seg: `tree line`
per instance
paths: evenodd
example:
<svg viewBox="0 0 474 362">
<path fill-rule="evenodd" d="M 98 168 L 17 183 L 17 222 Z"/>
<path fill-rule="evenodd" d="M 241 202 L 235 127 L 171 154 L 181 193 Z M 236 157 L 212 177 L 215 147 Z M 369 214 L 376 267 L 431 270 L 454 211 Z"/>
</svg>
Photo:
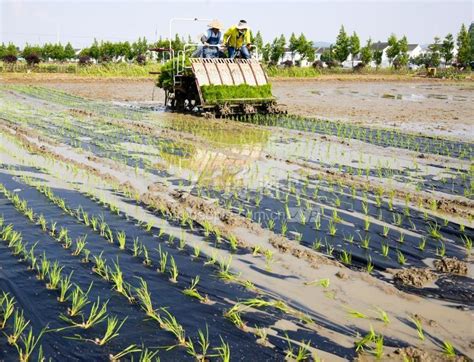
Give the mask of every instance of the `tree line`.
<svg viewBox="0 0 474 362">
<path fill-rule="evenodd" d="M 325 49 L 319 60 L 315 62 L 316 50 L 312 41 L 308 40 L 304 34 L 296 35 L 292 33 L 288 42 L 283 34 L 277 37 L 273 41 L 264 43 L 261 33 L 252 34 L 252 42 L 262 57 L 263 61 L 269 64 L 278 64 L 286 52 L 290 51 L 293 61 L 298 53 L 298 62 L 307 61 L 317 65 L 323 62 L 330 67 L 339 66 L 351 56 L 352 63 L 364 66 L 373 62 L 377 67 L 382 64 L 383 50 L 369 38 L 363 47 L 357 33 L 348 34 L 342 25 L 334 44 Z M 20 56 L 30 65 L 35 65 L 42 61 L 46 62 L 51 60 L 60 62 L 77 60 L 82 64 L 88 64 L 93 61 L 101 63 L 123 61 L 131 62 L 135 61 L 140 64 L 144 64 L 147 59 L 147 53 L 150 48 L 169 48 L 169 40 L 161 38 L 155 42 L 150 42 L 144 37 L 132 42 L 94 41 L 89 47 L 82 49 L 78 55 L 69 41 L 66 45 L 47 43 L 41 46 L 26 44 L 21 51 L 12 43 L 0 45 L 0 57 L 4 62 L 15 63 Z M 428 67 L 438 67 L 441 63 L 448 64 L 454 63 L 461 66 L 468 66 L 474 59 L 474 26 L 472 22 L 468 30 L 463 23 L 455 40 L 453 34 L 448 34 L 442 39 L 436 36 L 428 48 L 429 51 L 410 60 L 408 53 L 408 40 L 406 36 L 399 38 L 394 34 L 390 35 L 387 41 L 386 55 L 391 66 L 398 68 L 407 66 L 409 62 Z M 187 40 L 177 35 L 171 42 L 171 47 L 176 51 L 184 49 L 184 44 L 192 41 L 189 36 Z M 457 47 L 457 56 L 454 57 L 455 44 Z M 162 59 L 166 60 L 167 56 L 164 52 Z"/>
</svg>

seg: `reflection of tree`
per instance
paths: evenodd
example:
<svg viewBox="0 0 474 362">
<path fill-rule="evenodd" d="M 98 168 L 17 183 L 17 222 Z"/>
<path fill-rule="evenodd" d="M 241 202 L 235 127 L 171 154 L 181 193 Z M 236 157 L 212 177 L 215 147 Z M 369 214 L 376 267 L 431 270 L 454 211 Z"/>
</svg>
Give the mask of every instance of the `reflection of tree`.
<svg viewBox="0 0 474 362">
<path fill-rule="evenodd" d="M 268 132 L 262 132 L 258 130 L 258 134 L 253 134 L 249 132 L 243 134 L 235 134 L 232 136 L 231 132 L 216 132 L 217 137 L 212 140 L 214 142 L 208 147 L 200 147 L 195 144 L 187 144 L 180 142 L 174 145 L 173 150 L 180 150 L 180 152 L 171 152 L 169 148 L 162 149 L 161 156 L 170 165 L 191 170 L 195 173 L 198 179 L 197 182 L 202 185 L 211 185 L 223 187 L 240 184 L 245 176 L 245 172 L 252 164 L 252 162 L 258 159 L 263 148 L 264 142 L 268 140 Z M 200 136 L 211 135 L 207 132 L 201 132 Z M 245 142 L 250 139 L 249 143 Z"/>
</svg>

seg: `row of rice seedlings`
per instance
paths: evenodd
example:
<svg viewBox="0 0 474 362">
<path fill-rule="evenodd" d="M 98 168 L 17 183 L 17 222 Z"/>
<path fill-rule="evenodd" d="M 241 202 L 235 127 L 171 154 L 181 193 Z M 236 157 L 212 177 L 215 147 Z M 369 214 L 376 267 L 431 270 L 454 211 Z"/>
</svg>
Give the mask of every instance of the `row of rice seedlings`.
<svg viewBox="0 0 474 362">
<path fill-rule="evenodd" d="M 108 301 L 101 304 L 99 298 L 92 306 L 88 317 L 83 317 L 82 310 L 90 303 L 88 295 L 92 285 L 91 283 L 88 290 L 84 291 L 77 285 L 70 295 L 71 306 L 68 310 L 69 318 L 63 315 L 59 318 L 75 327 L 87 329 L 103 321 L 107 318 L 107 328 L 103 337 L 92 340 L 88 340 L 100 345 L 104 345 L 112 339 L 118 336 L 118 332 L 125 321 L 124 319 L 121 324 L 116 317 L 108 317 L 106 313 Z M 147 315 L 157 320 L 160 324 L 161 328 L 174 334 L 178 341 L 178 345 L 186 347 L 189 343 L 193 343 L 187 341 L 184 334 L 184 330 L 173 315 L 166 308 L 161 308 L 163 315 L 157 314 L 152 308 L 150 295 L 147 289 L 146 282 L 141 279 L 141 287 L 136 290 L 138 299 L 142 304 L 142 308 L 146 311 Z M 95 271 L 107 280 L 111 280 L 115 285 L 116 290 L 126 285 L 123 279 L 118 263 L 114 263 L 115 271 L 111 273 L 100 255 L 96 259 Z M 172 257 L 170 276 L 177 278 L 177 268 Z M 130 300 L 130 287 L 125 287 L 128 292 L 121 292 Z M 71 317 L 81 316 L 82 321 L 78 322 L 71 319 Z M 64 289 L 68 289 L 72 286 L 66 281 L 66 285 Z M 68 275 L 67 280 L 71 280 Z M 58 278 L 58 283 L 62 279 Z M 96 271 L 100 269 L 100 273 Z M 107 277 L 112 274 L 112 277 Z M 41 260 L 48 260 L 44 258 Z"/>
<path fill-rule="evenodd" d="M 236 120 L 258 124 L 276 126 L 318 133 L 334 135 L 346 140 L 355 139 L 371 143 L 378 145 L 402 148 L 418 152 L 431 153 L 468 159 L 472 158 L 473 149 L 471 145 L 440 138 L 434 139 L 404 132 L 400 130 L 373 128 L 336 121 L 332 121 L 310 118 L 304 118 L 300 116 L 267 116 L 257 115 L 255 116 L 235 116 Z"/>
<path fill-rule="evenodd" d="M 47 331 L 47 327 L 41 330 L 38 335 L 34 335 L 32 326 L 25 335 L 26 329 L 30 324 L 30 321 L 25 319 L 23 310 L 18 307 L 15 307 L 15 298 L 3 290 L 0 299 L 0 312 L 2 320 L 1 321 L 0 329 L 4 330 L 9 322 L 9 319 L 11 321 L 12 329 L 10 333 L 3 332 L 7 338 L 8 344 L 13 346 L 16 348 L 18 355 L 19 362 L 29 362 L 38 346 L 39 350 L 37 357 L 37 361 L 45 361 L 42 350 L 42 347 L 38 345 L 43 335 Z M 9 317 L 13 316 L 12 319 Z"/>
<path fill-rule="evenodd" d="M 115 316 L 108 315 L 107 310 L 108 301 L 101 303 L 99 296 L 97 301 L 93 303 L 88 315 L 84 316 L 83 310 L 90 303 L 89 296 L 93 283 L 85 291 L 77 285 L 69 294 L 67 294 L 73 285 L 71 281 L 72 273 L 67 276 L 61 276 L 62 267 L 57 262 L 50 264 L 43 253 L 41 265 L 38 270 L 39 279 L 44 278 L 45 274 L 49 275 L 50 282 L 45 286 L 49 289 L 58 289 L 51 287 L 52 280 L 55 280 L 54 284 L 60 286 L 58 301 L 62 303 L 70 300 L 71 304 L 67 311 L 67 315 L 60 315 L 60 319 L 66 322 L 76 328 L 89 329 L 101 323 L 106 320 L 106 330 L 103 336 L 94 340 L 77 337 L 77 339 L 92 342 L 100 346 L 105 345 L 113 339 L 119 336 L 119 332 L 125 322 L 127 317 L 121 321 Z M 21 317 L 18 317 L 18 331 L 23 330 L 28 323 L 25 324 Z M 13 345 L 16 341 L 20 334 L 16 333 L 10 337 Z M 25 256 L 31 259 L 33 252 L 31 249 Z M 73 319 L 75 317 L 81 317 L 81 322 Z M 2 230 L 1 234 L 3 239 L 5 235 Z M 16 235 L 11 233 L 6 236 L 11 235 Z M 59 329 L 60 331 L 68 327 Z M 51 269 L 48 265 L 52 265 Z"/>
<path fill-rule="evenodd" d="M 236 276 L 229 272 L 230 263 L 231 259 L 226 263 L 219 263 L 220 270 L 218 274 L 221 278 L 230 281 L 236 281 L 249 288 L 253 288 L 252 284 L 247 281 L 240 281 Z M 144 264 L 151 267 L 151 260 L 149 257 L 148 249 L 142 244 L 138 244 L 138 240 L 134 240 L 133 253 L 136 256 L 143 254 L 144 258 Z M 55 204 L 57 204 L 59 198 L 49 189 L 45 186 L 38 186 L 38 184 L 32 183 L 32 186 L 37 188 L 49 199 Z M 179 273 L 177 265 L 173 257 L 170 257 L 170 266 L 168 270 L 170 277 L 170 281 L 176 283 Z M 103 267 L 103 262 L 99 257 L 94 257 L 96 262 L 95 272 L 107 279 L 107 268 Z M 161 253 L 161 246 L 157 250 L 160 255 L 160 266 L 158 270 L 163 274 L 166 270 L 167 253 Z M 69 215 L 76 216 L 76 218 L 84 220 L 83 216 L 78 218 L 78 215 L 84 215 L 85 211 L 80 208 L 80 210 L 74 213 L 66 206 L 65 201 L 61 199 L 61 204 L 64 204 Z M 205 234 L 207 230 L 209 236 L 212 229 L 217 238 L 215 239 L 219 240 L 220 234 L 210 223 L 204 223 L 207 227 L 205 225 Z M 262 252 L 265 256 L 268 268 L 272 258 L 272 252 Z M 113 234 L 109 226 L 103 221 L 101 221 L 102 228 L 109 231 L 106 234 L 111 235 Z M 239 242 L 232 234 L 229 238 L 231 245 L 235 245 Z M 126 239 L 126 236 L 124 232 L 119 232 L 118 234 L 120 239 Z M 199 249 L 194 248 L 194 255 L 199 254 Z M 182 243 L 183 238 L 181 238 L 179 243 Z M 230 248 L 236 250 L 236 246 Z M 160 237 L 161 235 L 162 229 L 160 229 Z M 26 180 L 27 184 L 30 180 Z"/>
<path fill-rule="evenodd" d="M 125 321 L 124 319 L 119 326 L 117 317 L 107 317 L 106 312 L 107 301 L 99 308 L 100 302 L 100 298 L 92 307 L 89 315 L 86 319 L 82 317 L 82 322 L 78 323 L 70 318 L 61 315 L 60 318 L 76 327 L 87 329 L 101 322 L 106 318 L 108 318 L 107 326 L 107 330 L 103 337 L 92 341 L 99 345 L 104 345 L 112 339 L 118 336 L 118 331 Z M 61 285 L 67 284 L 61 292 L 64 301 L 71 298 L 71 305 L 68 309 L 69 317 L 82 316 L 82 312 L 85 306 L 89 304 L 88 295 L 92 286 L 91 282 L 89 289 L 85 292 L 78 286 L 72 291 L 68 297 L 64 297 L 64 289 L 68 290 L 71 286 L 70 279 L 71 273 Z M 46 284 L 46 288 L 51 289 L 57 289 L 57 285 L 62 281 L 61 273 L 62 267 L 57 262 L 53 263 L 51 268 L 45 254 L 43 254 L 41 265 L 38 271 L 38 279 L 43 280 L 46 273 L 49 277 L 50 282 Z M 15 313 L 14 332 L 8 338 L 10 344 L 17 346 L 17 342 L 22 333 L 29 323 L 29 321 L 25 321 L 22 314 Z M 27 341 L 34 344 L 35 338 L 30 332 Z M 9 235 L 16 235 L 14 234 L 5 234 L 2 229 L 2 239 L 9 239 Z M 24 254 L 24 258 L 28 258 L 34 253 L 31 251 Z M 23 352 L 23 354 L 28 353 L 26 346 Z M 60 303 L 62 298 L 57 298 Z M 11 299 L 7 302 L 11 305 Z"/>
</svg>

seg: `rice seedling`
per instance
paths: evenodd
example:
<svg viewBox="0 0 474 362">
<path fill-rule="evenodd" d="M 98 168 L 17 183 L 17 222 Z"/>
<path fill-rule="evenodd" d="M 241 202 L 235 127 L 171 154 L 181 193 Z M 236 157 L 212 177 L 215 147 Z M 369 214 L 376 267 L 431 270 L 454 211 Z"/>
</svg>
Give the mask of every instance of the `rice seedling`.
<svg viewBox="0 0 474 362">
<path fill-rule="evenodd" d="M 108 317 L 107 320 L 106 332 L 102 338 L 96 338 L 94 342 L 98 345 L 101 346 L 105 345 L 113 339 L 119 336 L 119 332 L 128 317 L 126 317 L 120 322 L 116 316 L 112 316 L 114 317 Z"/>
<path fill-rule="evenodd" d="M 174 242 L 175 238 L 174 235 L 171 235 L 171 233 L 168 237 L 168 239 L 167 244 L 171 246 L 175 245 L 174 244 Z"/>
<path fill-rule="evenodd" d="M 87 243 L 86 241 L 87 237 L 87 234 L 86 234 L 81 237 L 77 238 L 75 242 L 76 244 L 75 250 L 72 253 L 73 256 L 78 256 L 81 254 Z"/>
<path fill-rule="evenodd" d="M 152 262 L 149 256 L 148 250 L 145 245 L 142 244 L 142 251 L 144 259 L 143 260 L 143 264 L 147 266 L 151 266 L 152 264 Z"/>
<path fill-rule="evenodd" d="M 328 231 L 330 236 L 335 236 L 335 235 L 337 231 L 337 227 L 336 229 L 335 223 L 331 218 L 329 221 L 328 227 Z"/>
<path fill-rule="evenodd" d="M 448 341 L 443 341 L 443 354 L 449 358 L 453 358 L 457 356 L 454 346 Z"/>
<path fill-rule="evenodd" d="M 224 315 L 227 318 L 237 327 L 240 329 L 244 330 L 246 326 L 241 317 L 241 314 L 239 310 L 234 306 L 234 307 L 227 311 Z"/>
<path fill-rule="evenodd" d="M 420 340 L 423 341 L 425 340 L 425 337 L 421 320 L 415 317 L 410 318 L 410 319 L 414 324 L 417 330 L 417 333 Z"/>
<path fill-rule="evenodd" d="M 89 298 L 88 300 L 88 295 L 93 285 L 92 281 L 88 289 L 84 292 L 77 284 L 76 287 L 70 295 L 71 299 L 71 307 L 68 308 L 68 316 L 73 317 L 81 314 L 84 307 L 90 303 Z"/>
<path fill-rule="evenodd" d="M 198 354 L 190 337 L 188 340 L 186 343 L 186 349 L 187 353 L 194 357 L 197 361 L 204 362 L 209 360 L 208 352 L 210 345 L 208 327 L 206 324 L 206 333 L 202 332 L 202 330 L 198 329 L 198 335 L 199 339 L 198 343 L 200 347 L 200 351 Z"/>
<path fill-rule="evenodd" d="M 466 251 L 467 255 L 470 255 L 472 248 L 472 239 L 469 237 L 465 235 L 462 235 L 461 238 L 464 244 Z"/>
<path fill-rule="evenodd" d="M 37 221 L 39 225 L 40 225 L 43 232 L 45 232 L 47 229 L 47 222 L 43 214 L 40 214 Z"/>
<path fill-rule="evenodd" d="M 58 262 L 56 261 L 55 261 L 49 270 L 48 274 L 48 278 L 49 282 L 46 284 L 46 288 L 52 290 L 54 290 L 58 288 L 58 284 L 60 283 L 61 279 L 61 272 L 63 268 L 64 267 L 60 267 Z"/>
<path fill-rule="evenodd" d="M 314 223 L 315 229 L 319 231 L 321 228 L 321 214 L 318 213 L 315 218 L 314 221 Z"/>
<path fill-rule="evenodd" d="M 178 323 L 175 317 L 165 308 L 160 308 L 166 315 L 160 318 L 161 322 L 160 324 L 163 329 L 173 334 L 178 341 L 178 345 L 182 346 L 186 346 L 186 342 L 185 331 L 182 325 Z"/>
<path fill-rule="evenodd" d="M 367 215 L 364 219 L 364 231 L 369 231 L 371 223 L 369 218 Z"/>
<path fill-rule="evenodd" d="M 405 235 L 402 231 L 399 235 L 399 237 L 397 241 L 400 243 L 403 243 L 404 241 Z"/>
<path fill-rule="evenodd" d="M 407 261 L 405 256 L 401 250 L 397 249 L 397 259 L 399 264 L 401 265 L 405 265 Z"/>
<path fill-rule="evenodd" d="M 102 258 L 103 251 L 97 256 L 93 255 L 94 261 L 94 265 L 92 269 L 93 271 L 104 279 L 108 281 L 109 279 L 109 270 L 106 264 L 106 259 Z"/>
<path fill-rule="evenodd" d="M 227 259 L 223 259 L 218 262 L 219 266 L 218 277 L 222 279 L 231 281 L 235 279 L 235 276 L 230 272 L 230 268 L 232 260 L 232 255 L 230 255 Z"/>
<path fill-rule="evenodd" d="M 425 237 L 421 237 L 421 238 L 418 245 L 418 249 L 422 251 L 424 251 L 426 246 L 427 238 Z"/>
<path fill-rule="evenodd" d="M 433 238 L 437 240 L 442 238 L 442 235 L 440 231 L 440 227 L 437 223 L 433 224 L 429 223 L 428 226 L 428 234 Z"/>
<path fill-rule="evenodd" d="M 98 231 L 99 219 L 94 216 L 92 216 L 90 220 L 90 225 L 94 231 Z"/>
<path fill-rule="evenodd" d="M 382 309 L 381 308 L 377 308 L 379 315 L 378 319 L 384 323 L 386 325 L 388 325 L 390 322 L 390 320 L 387 313 Z"/>
<path fill-rule="evenodd" d="M 286 220 L 283 220 L 281 226 L 281 232 L 282 236 L 285 236 L 288 230 L 288 228 Z"/>
<path fill-rule="evenodd" d="M 389 253 L 389 245 L 386 241 L 385 243 L 381 243 L 381 251 L 383 256 L 387 258 Z"/>
<path fill-rule="evenodd" d="M 365 249 L 369 249 L 370 244 L 371 236 L 366 234 L 363 238 L 361 236 L 361 247 Z"/>
<path fill-rule="evenodd" d="M 152 351 L 147 348 L 142 348 L 138 359 L 139 361 L 140 362 L 148 362 L 159 361 L 159 359 L 157 356 L 159 352 L 159 350 Z"/>
<path fill-rule="evenodd" d="M 262 327 L 258 327 L 256 324 L 254 327 L 254 331 L 255 335 L 259 338 L 258 342 L 263 345 L 267 345 L 268 338 L 268 334 L 267 329 Z"/>
<path fill-rule="evenodd" d="M 231 250 L 235 252 L 236 250 L 237 252 L 238 245 L 238 241 L 236 236 L 232 234 L 230 234 L 229 237 L 229 242 Z"/>
<path fill-rule="evenodd" d="M 110 361 L 114 362 L 118 362 L 128 355 L 134 353 L 142 352 L 142 349 L 138 347 L 134 344 L 132 344 L 121 351 L 115 354 L 110 354 L 109 357 Z M 155 356 L 154 354 L 151 358 L 152 358 L 156 357 Z M 153 359 L 148 360 L 151 362 L 152 360 Z"/>
<path fill-rule="evenodd" d="M 10 334 L 3 333 L 7 336 L 7 340 L 10 345 L 16 345 L 23 332 L 30 323 L 30 321 L 27 321 L 24 317 L 23 311 L 15 310 L 13 322 L 13 329 Z"/>
<path fill-rule="evenodd" d="M 372 260 L 370 256 L 369 256 L 367 260 L 366 270 L 368 274 L 372 273 L 372 272 L 374 268 L 374 263 L 373 265 Z"/>
<path fill-rule="evenodd" d="M 116 233 L 116 236 L 119 246 L 120 249 L 123 250 L 126 248 L 126 235 L 124 231 L 121 231 Z"/>
<path fill-rule="evenodd" d="M 28 257 L 27 258 L 30 262 L 30 264 L 28 268 L 30 270 L 36 270 L 38 266 L 38 259 L 34 251 L 35 248 L 38 242 L 31 247 L 28 253 Z"/>
<path fill-rule="evenodd" d="M 436 255 L 440 257 L 444 257 L 446 253 L 446 247 L 444 242 L 440 241 L 440 245 L 439 249 L 437 246 L 436 251 Z"/>
<path fill-rule="evenodd" d="M 201 302 L 205 303 L 209 300 L 207 296 L 202 296 L 197 289 L 197 285 L 198 285 L 200 278 L 198 274 L 196 277 L 191 280 L 191 286 L 187 288 L 186 288 L 181 292 L 186 295 L 197 299 Z"/>
<path fill-rule="evenodd" d="M 90 261 L 90 253 L 91 253 L 89 249 L 84 248 L 83 251 L 83 255 L 84 253 L 82 260 L 81 258 L 81 262 L 85 263 L 89 263 Z"/>
<path fill-rule="evenodd" d="M 126 296 L 130 295 L 129 294 L 126 287 L 126 284 L 123 279 L 123 274 L 119 266 L 118 257 L 117 260 L 114 264 L 114 270 L 110 270 L 109 274 L 111 282 L 114 284 L 114 288 L 117 292 Z"/>
<path fill-rule="evenodd" d="M 138 257 L 141 253 L 141 244 L 138 237 L 134 238 L 133 241 L 132 254 L 134 257 Z"/>
<path fill-rule="evenodd" d="M 56 235 L 57 222 L 52 222 L 50 226 L 50 235 L 53 237 L 57 236 Z"/>
<path fill-rule="evenodd" d="M 34 336 L 32 327 L 30 327 L 28 334 L 25 336 L 21 335 L 21 344 L 15 342 L 15 346 L 17 350 L 18 356 L 20 362 L 28 362 L 42 337 L 46 330 L 47 329 L 42 329 L 38 335 L 39 336 Z M 41 356 L 42 350 L 40 347 L 40 351 L 38 361 L 42 361 Z"/>
<path fill-rule="evenodd" d="M 175 283 L 177 283 L 178 272 L 178 268 L 176 264 L 175 260 L 173 256 L 170 256 L 170 267 L 169 271 L 170 277 L 170 282 Z"/>
<path fill-rule="evenodd" d="M 179 240 L 177 248 L 178 250 L 183 251 L 186 245 L 186 239 L 184 234 L 183 232 Z"/>
<path fill-rule="evenodd" d="M 217 253 L 214 251 L 212 252 L 210 257 L 208 257 L 208 260 L 204 263 L 205 267 L 207 265 L 212 265 L 216 264 L 217 260 Z"/>
<path fill-rule="evenodd" d="M 355 342 L 356 350 L 356 352 L 363 351 L 365 347 L 367 347 L 368 344 L 375 341 L 377 337 L 377 336 L 372 326 L 372 324 L 368 333 L 358 341 Z"/>
<path fill-rule="evenodd" d="M 320 286 L 324 288 L 328 288 L 330 284 L 330 282 L 329 278 L 326 278 L 322 279 L 309 282 L 304 282 L 305 285 L 313 285 Z"/>
<path fill-rule="evenodd" d="M 107 241 L 112 244 L 114 243 L 114 238 L 112 230 L 107 226 L 105 230 L 105 234 L 104 236 Z"/>
<path fill-rule="evenodd" d="M 50 262 L 46 257 L 46 255 L 47 254 L 43 253 L 39 267 L 37 271 L 37 279 L 41 280 L 45 280 L 46 276 L 48 275 L 51 263 Z"/>
<path fill-rule="evenodd" d="M 71 280 L 72 274 L 73 276 L 73 270 L 68 276 L 64 276 L 60 278 L 59 284 L 59 288 L 60 294 L 58 298 L 57 297 L 58 301 L 62 303 L 66 301 L 69 297 L 66 295 L 72 285 Z"/>
<path fill-rule="evenodd" d="M 9 293 L 5 292 L 3 292 L 1 297 L 0 298 L 0 329 L 4 329 L 8 320 L 12 315 L 14 311 L 15 307 L 14 306 L 15 302 L 14 297 L 10 297 Z"/>
<path fill-rule="evenodd" d="M 348 309 L 348 313 L 350 317 L 356 318 L 360 318 L 364 319 L 369 318 L 366 315 L 356 310 L 352 309 Z"/>
<path fill-rule="evenodd" d="M 168 252 L 164 251 L 162 251 L 161 246 L 160 244 L 157 250 L 159 254 L 160 260 L 159 264 L 159 268 L 157 271 L 164 274 L 166 272 L 166 268 L 168 256 Z"/>
<path fill-rule="evenodd" d="M 64 320 L 70 323 L 74 326 L 79 327 L 85 329 L 89 329 L 95 325 L 100 323 L 107 318 L 107 310 L 108 300 L 101 304 L 99 296 L 96 302 L 92 304 L 92 307 L 86 320 L 82 315 L 82 322 L 78 323 L 66 317 L 62 318 Z"/>
<path fill-rule="evenodd" d="M 226 343 L 220 336 L 221 341 L 221 345 L 219 347 L 215 347 L 214 349 L 217 353 L 218 357 L 223 361 L 221 362 L 230 362 L 231 358 L 231 351 L 228 343 Z"/>
<path fill-rule="evenodd" d="M 135 291 L 139 300 L 141 308 L 145 311 L 146 315 L 156 320 L 157 320 L 158 316 L 154 308 L 153 307 L 151 297 L 151 293 L 149 292 L 147 283 L 143 278 L 139 278 L 140 280 L 140 284 L 139 288 L 136 288 Z"/>
<path fill-rule="evenodd" d="M 351 253 L 346 251 L 347 250 L 342 250 L 341 254 L 340 255 L 340 261 L 345 264 L 347 265 L 351 265 L 352 263 L 352 255 Z"/>
<path fill-rule="evenodd" d="M 378 359 L 382 358 L 384 349 L 383 341 L 384 343 L 384 337 L 381 335 L 377 335 L 374 341 L 375 346 L 374 347 L 372 351 L 371 351 L 377 359 Z"/>
<path fill-rule="evenodd" d="M 200 255 L 201 250 L 200 246 L 196 244 L 193 248 L 193 253 L 192 255 L 193 259 L 198 259 Z"/>
</svg>

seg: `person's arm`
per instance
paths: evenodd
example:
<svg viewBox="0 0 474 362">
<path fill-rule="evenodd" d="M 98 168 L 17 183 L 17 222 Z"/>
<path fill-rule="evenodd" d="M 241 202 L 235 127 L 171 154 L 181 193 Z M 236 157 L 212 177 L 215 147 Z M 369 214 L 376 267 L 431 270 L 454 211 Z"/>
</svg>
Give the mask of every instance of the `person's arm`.
<svg viewBox="0 0 474 362">
<path fill-rule="evenodd" d="M 229 38 L 231 37 L 232 33 L 232 28 L 229 28 L 224 34 L 223 40 L 223 44 L 227 46 L 229 43 Z"/>
<path fill-rule="evenodd" d="M 251 44 L 251 32 L 252 31 L 248 30 L 245 32 L 244 43 L 245 45 L 250 46 Z"/>
</svg>

